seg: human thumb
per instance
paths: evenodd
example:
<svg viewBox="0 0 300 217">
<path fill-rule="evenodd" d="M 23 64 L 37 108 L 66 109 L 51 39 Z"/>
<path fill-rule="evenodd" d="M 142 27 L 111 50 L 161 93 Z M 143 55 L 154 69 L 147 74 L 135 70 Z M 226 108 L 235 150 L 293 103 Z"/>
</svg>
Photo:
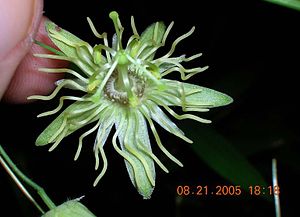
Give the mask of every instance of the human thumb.
<svg viewBox="0 0 300 217">
<path fill-rule="evenodd" d="M 29 50 L 31 46 L 40 22 L 42 16 L 43 0 L 0 0 L 0 99 L 2 98 L 3 94 L 7 88 L 14 74 L 16 69 L 23 58 Z"/>
</svg>

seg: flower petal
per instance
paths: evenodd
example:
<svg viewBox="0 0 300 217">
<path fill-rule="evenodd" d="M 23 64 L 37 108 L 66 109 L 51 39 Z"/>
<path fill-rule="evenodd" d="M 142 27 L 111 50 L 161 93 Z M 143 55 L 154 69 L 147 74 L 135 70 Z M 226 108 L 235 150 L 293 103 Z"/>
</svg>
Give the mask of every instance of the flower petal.
<svg viewBox="0 0 300 217">
<path fill-rule="evenodd" d="M 147 104 L 148 104 L 147 106 L 150 112 L 151 118 L 162 127 L 169 132 L 182 139 L 186 141 L 187 142 L 192 143 L 192 141 L 185 136 L 182 130 L 180 130 L 174 122 L 170 120 L 166 114 L 154 103 L 150 101 L 148 101 Z"/>
<path fill-rule="evenodd" d="M 110 133 L 115 121 L 114 113 L 114 109 L 111 110 L 109 107 L 109 111 L 105 111 L 100 117 L 100 125 L 98 129 L 97 135 L 94 144 L 94 149 L 96 161 L 95 169 L 98 169 L 99 163 L 99 158 L 98 154 L 100 150 L 100 154 L 102 153 L 103 149 L 103 148 Z"/>
<path fill-rule="evenodd" d="M 97 170 L 99 166 L 99 154 L 101 157 L 103 162 L 103 166 L 101 171 L 97 178 L 95 180 L 93 185 L 96 186 L 97 184 L 104 175 L 106 171 L 108 166 L 108 162 L 104 151 L 104 146 L 113 126 L 115 122 L 115 118 L 116 116 L 114 113 L 114 109 L 108 108 L 100 116 L 99 122 L 101 122 L 99 127 L 98 130 L 94 145 L 95 161 L 95 169 Z"/>
<path fill-rule="evenodd" d="M 113 126 L 113 117 L 110 118 L 112 119 L 105 119 L 105 121 L 101 123 L 98 129 L 97 134 L 94 145 L 94 151 L 97 148 L 103 148 L 110 133 Z"/>
</svg>

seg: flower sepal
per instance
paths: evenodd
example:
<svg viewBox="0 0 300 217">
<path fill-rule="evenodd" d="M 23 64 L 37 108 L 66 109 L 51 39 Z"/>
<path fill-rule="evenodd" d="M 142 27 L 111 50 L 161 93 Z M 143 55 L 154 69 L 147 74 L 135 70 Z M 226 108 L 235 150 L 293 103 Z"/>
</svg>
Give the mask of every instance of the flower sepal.
<svg viewBox="0 0 300 217">
<path fill-rule="evenodd" d="M 168 90 L 177 90 L 173 92 L 178 98 L 183 99 L 180 101 L 172 100 L 171 96 L 166 102 L 166 104 L 172 106 L 197 106 L 205 108 L 213 108 L 227 105 L 232 103 L 233 101 L 232 97 L 228 96 L 228 95 L 218 91 L 205 87 L 193 84 L 166 79 L 162 79 Z"/>
</svg>

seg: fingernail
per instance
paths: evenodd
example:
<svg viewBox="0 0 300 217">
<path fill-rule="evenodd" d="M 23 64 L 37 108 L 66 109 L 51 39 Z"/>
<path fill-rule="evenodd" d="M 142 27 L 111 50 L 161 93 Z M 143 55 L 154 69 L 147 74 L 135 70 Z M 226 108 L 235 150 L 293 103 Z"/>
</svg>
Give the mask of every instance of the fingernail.
<svg viewBox="0 0 300 217">
<path fill-rule="evenodd" d="M 35 0 L 6 0 L 2 1 L 1 0 L 0 15 L 0 59 L 4 58 L 14 47 L 26 37 L 31 28 L 33 20 L 35 9 Z"/>
</svg>

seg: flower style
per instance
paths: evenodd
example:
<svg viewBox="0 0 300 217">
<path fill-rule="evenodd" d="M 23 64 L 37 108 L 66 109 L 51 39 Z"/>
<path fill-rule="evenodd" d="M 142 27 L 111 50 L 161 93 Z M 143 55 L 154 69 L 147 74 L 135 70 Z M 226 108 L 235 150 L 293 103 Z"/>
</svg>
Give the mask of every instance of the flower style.
<svg viewBox="0 0 300 217">
<path fill-rule="evenodd" d="M 151 25 L 139 36 L 133 17 L 131 17 L 131 26 L 133 34 L 129 39 L 125 48 L 123 47 L 122 36 L 124 29 L 121 24 L 117 12 L 112 11 L 109 15 L 113 22 L 116 33 L 113 35 L 111 48 L 108 44 L 107 33 L 99 34 L 95 28 L 91 20 L 87 18 L 92 31 L 95 36 L 103 40 L 103 44 L 98 44 L 93 47 L 86 42 L 51 22 L 47 20 L 46 29 L 50 38 L 61 51 L 50 48 L 56 54 L 35 54 L 36 57 L 62 60 L 66 60 L 76 65 L 77 71 L 67 68 L 40 68 L 39 71 L 49 73 L 69 73 L 69 77 L 56 82 L 57 87 L 50 96 L 32 96 L 28 99 L 52 100 L 63 87 L 84 92 L 83 96 L 61 96 L 58 107 L 53 110 L 42 113 L 38 117 L 55 114 L 61 110 L 65 100 L 76 101 L 66 108 L 39 136 L 36 141 L 36 145 L 41 146 L 51 143 L 55 143 L 49 148 L 49 152 L 57 147 L 64 137 L 87 125 L 95 123 L 91 128 L 80 136 L 77 151 L 75 155 L 75 160 L 78 158 L 83 145 L 83 139 L 90 134 L 97 131 L 95 142 L 93 148 L 95 156 L 95 169 L 99 167 L 99 157 L 103 162 L 103 168 L 93 184 L 96 185 L 104 174 L 107 169 L 108 162 L 104 150 L 104 145 L 113 127 L 116 129 L 112 139 L 112 144 L 115 150 L 124 158 L 126 167 L 133 184 L 144 198 L 150 198 L 155 185 L 155 162 L 163 171 L 168 172 L 168 170 L 158 158 L 152 153 L 147 124 L 150 128 L 158 146 L 170 159 L 180 166 L 184 166 L 163 145 L 155 127 L 154 121 L 167 131 L 189 143 L 193 143 L 169 118 L 161 108 L 177 119 L 191 119 L 203 123 L 212 122 L 192 114 L 177 114 L 169 107 L 174 106 L 180 106 L 183 112 L 206 112 L 211 108 L 226 105 L 232 102 L 232 98 L 224 94 L 204 87 L 165 78 L 169 74 L 173 72 L 179 72 L 182 80 L 186 80 L 208 68 L 207 66 L 189 69 L 184 68 L 182 64 L 200 57 L 201 53 L 188 57 L 184 55 L 177 57 L 171 57 L 178 43 L 192 34 L 195 28 L 179 37 L 173 42 L 169 51 L 161 57 L 155 59 L 154 55 L 159 48 L 164 46 L 168 35 L 173 27 L 173 22 L 166 28 L 162 22 L 157 22 Z"/>
</svg>

